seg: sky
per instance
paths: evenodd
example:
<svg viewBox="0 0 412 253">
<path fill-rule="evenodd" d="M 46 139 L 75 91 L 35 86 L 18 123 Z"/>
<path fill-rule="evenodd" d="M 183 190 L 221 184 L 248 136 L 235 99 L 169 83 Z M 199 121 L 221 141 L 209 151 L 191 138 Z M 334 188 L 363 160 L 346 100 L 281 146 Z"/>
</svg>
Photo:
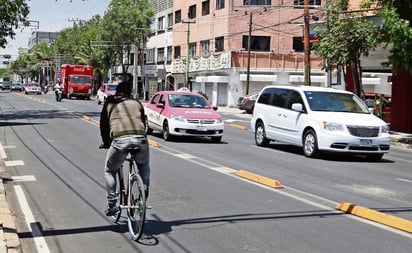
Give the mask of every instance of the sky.
<svg viewBox="0 0 412 253">
<path fill-rule="evenodd" d="M 26 48 L 28 47 L 28 40 L 31 34 L 34 30 L 49 32 L 57 32 L 65 28 L 73 26 L 73 21 L 68 20 L 76 20 L 80 19 L 84 20 L 88 20 L 95 15 L 99 14 L 99 15 L 103 16 L 111 0 L 26 0 L 26 1 L 30 8 L 30 13 L 27 19 L 34 21 L 38 21 L 39 29 L 35 29 L 31 27 L 24 28 L 23 31 L 17 28 L 16 33 L 15 40 L 8 39 L 8 44 L 4 49 L 0 47 L 0 55 L 9 54 L 12 56 L 12 60 L 17 58 L 17 52 L 19 47 Z"/>
</svg>

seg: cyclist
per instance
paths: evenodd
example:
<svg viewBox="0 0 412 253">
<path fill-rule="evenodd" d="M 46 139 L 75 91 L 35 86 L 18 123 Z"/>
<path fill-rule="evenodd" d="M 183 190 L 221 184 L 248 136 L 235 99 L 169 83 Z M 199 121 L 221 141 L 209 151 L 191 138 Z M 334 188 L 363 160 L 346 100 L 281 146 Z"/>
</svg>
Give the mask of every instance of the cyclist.
<svg viewBox="0 0 412 253">
<path fill-rule="evenodd" d="M 133 147 L 138 148 L 138 151 L 133 153 L 132 155 L 138 167 L 140 175 L 146 188 L 145 191 L 146 198 L 148 197 L 148 193 L 150 182 L 149 148 L 145 130 L 145 118 L 144 109 L 141 103 L 137 100 L 131 98 L 132 85 L 128 82 L 122 82 L 118 84 L 115 95 L 108 96 L 102 108 L 100 120 L 100 133 L 102 138 L 102 142 L 100 148 L 108 149 L 105 162 L 105 176 L 107 195 L 108 206 L 105 212 L 107 216 L 111 216 L 115 215 L 120 211 L 116 204 L 117 200 L 116 189 L 116 173 L 121 167 L 128 153 L 128 149 Z"/>
</svg>

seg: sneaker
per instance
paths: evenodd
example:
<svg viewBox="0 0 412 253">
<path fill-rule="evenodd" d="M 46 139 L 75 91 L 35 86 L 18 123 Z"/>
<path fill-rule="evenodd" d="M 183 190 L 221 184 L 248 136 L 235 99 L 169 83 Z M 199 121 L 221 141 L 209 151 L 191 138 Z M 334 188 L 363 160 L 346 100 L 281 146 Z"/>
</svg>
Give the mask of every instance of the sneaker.
<svg viewBox="0 0 412 253">
<path fill-rule="evenodd" d="M 107 216 L 114 216 L 118 214 L 120 212 L 119 207 L 115 206 L 110 208 L 109 208 L 105 210 L 106 217 Z"/>
</svg>

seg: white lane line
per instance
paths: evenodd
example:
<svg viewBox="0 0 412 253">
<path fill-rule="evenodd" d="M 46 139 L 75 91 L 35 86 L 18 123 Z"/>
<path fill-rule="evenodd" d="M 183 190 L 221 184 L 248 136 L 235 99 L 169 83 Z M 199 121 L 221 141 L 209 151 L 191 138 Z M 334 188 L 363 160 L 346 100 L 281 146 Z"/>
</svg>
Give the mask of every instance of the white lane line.
<svg viewBox="0 0 412 253">
<path fill-rule="evenodd" d="M 401 178 L 397 178 L 397 180 L 406 182 L 411 183 L 412 183 L 412 180 L 403 179 Z"/>
<path fill-rule="evenodd" d="M 20 160 L 13 160 L 11 161 L 4 161 L 5 166 L 8 167 L 17 166 L 21 166 L 25 165 L 24 161 Z"/>
<path fill-rule="evenodd" d="M 3 146 L 0 141 L 0 159 L 7 159 L 7 154 L 6 154 Z"/>
<path fill-rule="evenodd" d="M 22 176 L 11 176 L 11 180 L 14 182 L 24 182 L 33 181 L 37 181 L 37 180 L 34 175 L 24 175 Z"/>
<path fill-rule="evenodd" d="M 191 159 L 198 158 L 198 157 L 185 153 L 182 153 L 178 154 L 173 154 L 173 155 L 182 159 Z"/>
<path fill-rule="evenodd" d="M 20 185 L 16 185 L 14 186 L 16 194 L 16 195 L 25 218 L 26 224 L 29 230 L 33 236 L 35 245 L 36 245 L 37 251 L 39 253 L 50 253 L 50 251 L 44 237 L 43 237 L 42 233 L 35 220 L 32 212 L 29 206 L 26 198 L 22 189 Z"/>
</svg>

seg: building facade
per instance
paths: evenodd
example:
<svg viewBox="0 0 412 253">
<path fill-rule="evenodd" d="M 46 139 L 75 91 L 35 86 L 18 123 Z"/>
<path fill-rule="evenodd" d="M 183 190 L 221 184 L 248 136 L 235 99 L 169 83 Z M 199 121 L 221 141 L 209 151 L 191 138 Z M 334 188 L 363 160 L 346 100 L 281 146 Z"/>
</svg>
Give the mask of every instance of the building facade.
<svg viewBox="0 0 412 253">
<path fill-rule="evenodd" d="M 151 36 L 147 42 L 145 74 L 151 94 L 154 90 L 188 88 L 205 93 L 214 105 L 236 107 L 238 98 L 249 93 L 260 91 L 264 86 L 274 84 L 304 84 L 304 62 L 303 13 L 303 0 L 170 0 L 166 1 L 152 0 L 156 15 L 153 21 Z M 391 94 L 390 70 L 382 68 L 380 64 L 384 56 L 384 50 L 378 50 L 360 62 L 365 62 L 362 81 L 365 91 L 369 92 Z M 311 52 L 310 59 L 311 71 L 310 75 L 311 85 L 318 86 L 329 86 L 344 89 L 343 73 L 334 70 L 330 79 L 323 68 L 323 61 L 315 52 Z M 317 19 L 323 19 L 325 14 L 322 8 L 326 0 L 310 0 L 310 15 L 312 24 Z M 351 8 L 356 9 L 361 1 L 351 1 Z"/>
</svg>

